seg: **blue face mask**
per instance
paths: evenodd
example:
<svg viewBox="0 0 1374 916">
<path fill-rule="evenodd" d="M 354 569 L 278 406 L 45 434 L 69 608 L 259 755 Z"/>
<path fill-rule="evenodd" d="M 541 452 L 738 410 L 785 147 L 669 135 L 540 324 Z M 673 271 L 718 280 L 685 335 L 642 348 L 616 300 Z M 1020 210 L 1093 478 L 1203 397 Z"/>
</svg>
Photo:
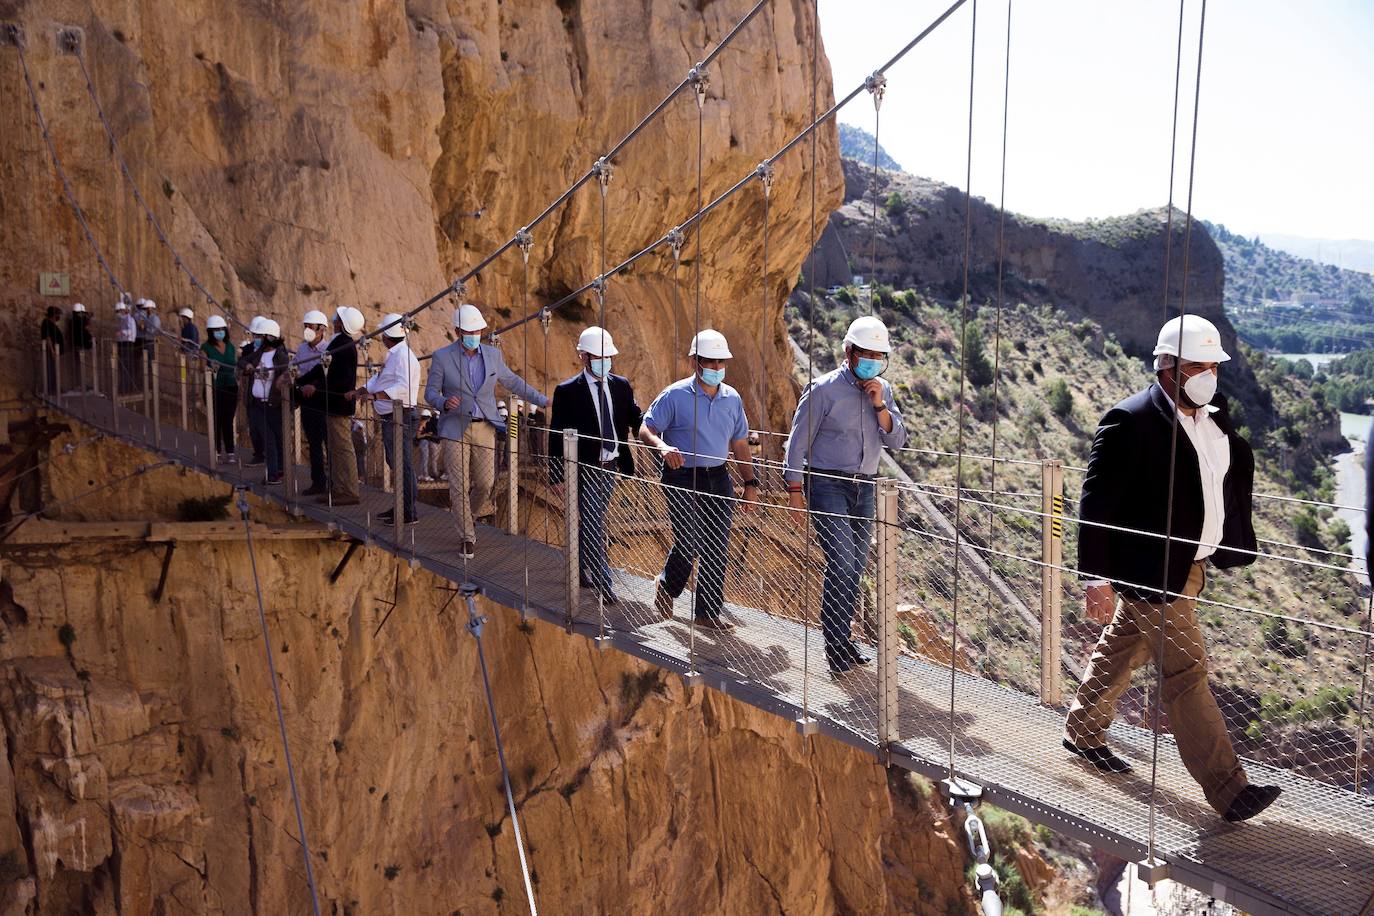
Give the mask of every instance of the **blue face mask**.
<svg viewBox="0 0 1374 916">
<path fill-rule="evenodd" d="M 720 385 L 724 380 L 726 373 L 725 368 L 715 369 L 711 369 L 703 367 L 700 371 L 701 375 L 701 381 L 705 384 L 712 387 Z"/>
<path fill-rule="evenodd" d="M 217 341 L 223 341 L 226 336 L 226 331 L 222 329 L 213 329 L 211 333 L 212 338 Z"/>
<path fill-rule="evenodd" d="M 605 378 L 611 371 L 612 358 L 593 358 L 589 360 L 589 370 L 594 377 L 598 378 Z"/>
<path fill-rule="evenodd" d="M 475 350 L 480 346 L 481 334 L 462 334 L 461 339 L 462 343 L 465 348 L 471 350 Z"/>
<path fill-rule="evenodd" d="M 882 360 L 860 357 L 857 362 L 853 370 L 855 376 L 864 381 L 870 380 L 877 377 L 882 373 L 884 365 Z"/>
</svg>

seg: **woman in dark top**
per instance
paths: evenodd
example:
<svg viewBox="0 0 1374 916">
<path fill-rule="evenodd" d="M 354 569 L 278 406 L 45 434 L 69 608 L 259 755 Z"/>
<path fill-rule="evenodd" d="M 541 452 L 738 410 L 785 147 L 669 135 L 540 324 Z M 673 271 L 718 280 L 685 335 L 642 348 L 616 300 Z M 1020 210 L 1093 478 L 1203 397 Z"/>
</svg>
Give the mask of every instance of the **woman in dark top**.
<svg viewBox="0 0 1374 916">
<path fill-rule="evenodd" d="M 64 336 L 60 326 L 61 309 L 56 306 L 48 306 L 40 330 L 45 357 L 44 361 L 47 392 L 51 394 L 58 394 L 58 365 L 65 348 Z"/>
<path fill-rule="evenodd" d="M 235 416 L 239 400 L 236 374 L 237 354 L 234 344 L 228 340 L 226 321 L 220 316 L 210 316 L 206 321 L 207 340 L 200 348 L 215 371 L 213 387 L 214 439 L 220 462 L 233 463 L 237 461 L 234 441 Z"/>
<path fill-rule="evenodd" d="M 83 303 L 73 304 L 69 320 L 69 340 L 74 352 L 73 367 L 77 390 L 86 387 L 85 377 L 88 371 L 86 363 L 93 348 L 93 338 L 90 328 L 89 316 Z M 94 375 L 94 364 L 88 370 Z"/>
</svg>

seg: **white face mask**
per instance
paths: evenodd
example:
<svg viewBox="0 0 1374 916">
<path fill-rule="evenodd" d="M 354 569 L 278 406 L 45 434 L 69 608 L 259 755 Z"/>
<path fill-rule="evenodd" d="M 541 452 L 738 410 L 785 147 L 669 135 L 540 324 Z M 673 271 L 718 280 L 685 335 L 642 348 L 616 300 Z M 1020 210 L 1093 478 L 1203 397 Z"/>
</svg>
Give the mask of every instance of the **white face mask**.
<svg viewBox="0 0 1374 916">
<path fill-rule="evenodd" d="M 306 326 L 303 331 L 303 339 L 309 343 L 314 342 L 316 338 L 316 332 L 313 327 Z"/>
<path fill-rule="evenodd" d="M 1184 384 L 1183 389 L 1189 400 L 1196 405 L 1204 406 L 1210 403 L 1216 393 L 1218 384 L 1218 376 L 1216 372 L 1206 371 L 1190 377 Z"/>
</svg>

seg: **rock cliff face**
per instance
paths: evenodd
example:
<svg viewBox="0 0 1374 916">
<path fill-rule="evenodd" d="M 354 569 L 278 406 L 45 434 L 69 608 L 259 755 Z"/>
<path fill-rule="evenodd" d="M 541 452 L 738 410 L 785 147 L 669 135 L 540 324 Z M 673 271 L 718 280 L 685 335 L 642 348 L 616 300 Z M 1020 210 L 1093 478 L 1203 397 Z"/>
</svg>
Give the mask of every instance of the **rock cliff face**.
<svg viewBox="0 0 1374 916">
<path fill-rule="evenodd" d="M 416 305 L 507 239 L 633 126 L 742 15 L 748 3 L 660 0 L 628 6 L 614 0 L 422 0 L 354 5 L 206 0 L 129 5 L 101 0 L 0 0 L 0 20 L 21 24 L 40 97 L 75 190 L 117 275 L 136 294 L 209 313 L 161 247 L 113 165 L 75 60 L 57 49 L 57 28 L 79 26 L 94 82 L 136 180 L 192 269 L 242 320 L 262 311 L 293 331 L 305 309 L 358 304 L 371 319 Z M 735 343 L 737 380 L 756 415 L 765 393 L 779 418 L 794 394 L 752 370 L 761 364 L 786 365 L 779 311 L 809 245 L 809 147 L 805 143 L 778 163 L 768 281 L 759 273 L 760 190 L 752 186 L 706 219 L 700 246 L 689 238 L 675 301 L 671 255 L 651 256 L 609 286 L 606 320 L 624 354 L 618 362 L 649 394 L 674 376 L 673 349 L 684 351 L 695 323 L 691 263 L 702 263 L 702 326 L 716 325 Z M 808 123 L 811 95 L 809 5 L 799 0 L 770 3 L 709 69 L 711 84 L 704 108 L 704 197 L 710 201 Z M 37 325 L 37 271 L 66 270 L 76 297 L 107 317 L 112 295 L 61 195 L 30 113 L 16 54 L 8 47 L 0 57 L 0 95 L 11 126 L 0 140 L 0 296 L 9 330 Z M 695 209 L 697 110 L 691 92 L 682 95 L 620 155 L 607 199 L 606 258 L 613 265 L 659 236 Z M 535 230 L 529 281 L 531 310 L 597 276 L 601 238 L 600 199 L 594 181 Z M 588 303 L 559 312 L 550 333 L 548 367 L 538 324 L 504 339 L 512 361 L 545 387 L 575 369 L 572 341 L 597 310 Z M 484 271 L 469 293 L 496 326 L 523 313 L 521 259 L 514 249 Z M 837 134 L 832 126 L 819 133 L 819 221 L 842 199 Z M 420 319 L 426 349 L 448 341 L 451 302 Z M 818 76 L 823 107 L 831 96 L 828 68 Z"/>
<path fill-rule="evenodd" d="M 997 289 L 999 231 L 1005 226 L 1004 302 L 1054 305 L 1071 316 L 1090 317 L 1116 336 L 1128 354 L 1148 358 L 1164 318 L 1163 298 L 1166 220 L 1165 209 L 1081 223 L 1035 220 L 1009 212 L 1003 225 L 995 204 L 973 198 L 969 287 L 974 303 L 994 303 Z M 902 172 L 879 170 L 875 194 L 871 165 L 843 159 L 846 180 L 845 205 L 831 217 L 813 263 L 817 286 L 848 283 L 855 273 L 898 288 L 917 288 L 954 301 L 963 291 L 965 194 L 956 188 Z M 1245 406 L 1244 422 L 1257 431 L 1269 430 L 1275 417 L 1273 398 L 1257 381 L 1253 370 L 1239 350 L 1235 330 L 1223 310 L 1224 266 L 1221 254 L 1202 221 L 1194 221 L 1190 236 L 1185 232 L 1183 214 L 1176 209 L 1170 253 L 1170 303 L 1175 313 L 1184 289 L 1183 274 L 1187 266 L 1186 306 L 1189 312 L 1205 316 L 1220 328 L 1226 349 L 1235 357 L 1222 374 L 1222 391 Z"/>
<path fill-rule="evenodd" d="M 150 600 L 162 553 L 136 541 L 6 551 L 0 590 L 0 914 L 301 913 L 309 904 L 245 548 L 242 542 L 181 544 L 163 603 Z M 963 851 L 938 802 L 869 757 L 826 738 L 804 739 L 788 723 L 541 624 L 522 626 L 507 609 L 487 607 L 486 653 L 541 910 L 549 912 L 953 912 L 972 905 L 962 882 Z M 324 913 L 524 913 L 521 879 L 466 613 L 435 580 L 375 551 L 360 551 L 333 585 L 327 579 L 344 546 L 337 542 L 262 541 L 256 548 L 294 760 Z M 121 498 L 157 519 L 180 499 L 213 491 L 205 478 L 165 468 L 138 478 Z M 52 497 L 77 493 L 108 468 L 140 461 L 139 452 L 100 443 L 53 462 Z M 98 519 L 102 513 L 88 502 L 72 518 Z M 273 521 L 271 509 L 254 506 L 255 518 Z"/>
</svg>

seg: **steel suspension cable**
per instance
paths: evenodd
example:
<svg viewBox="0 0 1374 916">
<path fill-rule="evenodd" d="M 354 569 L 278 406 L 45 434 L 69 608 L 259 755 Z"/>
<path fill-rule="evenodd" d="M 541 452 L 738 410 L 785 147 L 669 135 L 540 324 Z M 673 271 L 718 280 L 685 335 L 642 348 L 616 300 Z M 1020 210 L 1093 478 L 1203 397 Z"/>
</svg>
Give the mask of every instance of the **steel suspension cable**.
<svg viewBox="0 0 1374 916">
<path fill-rule="evenodd" d="M 990 502 L 996 503 L 997 491 L 997 453 L 1000 413 L 1000 350 L 1004 297 L 1006 209 L 1005 202 L 1010 74 L 1010 62 L 1013 0 L 1007 0 L 1006 34 L 1004 58 L 1004 98 L 1002 126 L 997 254 L 997 280 L 995 306 L 995 323 L 993 341 L 993 416 L 991 433 Z M 995 547 L 996 513 L 989 508 L 988 523 L 988 546 Z M 985 593 L 985 619 L 992 616 L 992 589 L 990 582 Z"/>
<path fill-rule="evenodd" d="M 693 540 L 699 572 L 703 562 L 703 550 L 699 487 L 703 470 L 698 447 L 699 389 L 703 384 L 699 371 L 701 357 L 699 343 L 701 329 L 701 272 L 704 249 L 701 237 L 701 221 L 694 223 L 695 252 L 693 260 L 694 282 L 694 323 L 692 375 L 689 390 L 692 396 L 692 448 L 691 489 Z M 703 198 L 704 148 L 704 104 L 709 81 L 704 69 L 694 68 L 691 74 L 697 106 L 696 195 L 697 211 L 701 210 Z M 689 624 L 688 671 L 696 672 L 695 646 L 698 614 L 700 610 L 700 587 L 699 582 L 693 592 L 691 620 Z M 716 610 L 717 617 L 722 609 Z"/>
<path fill-rule="evenodd" d="M 957 668 L 961 530 L 963 449 L 966 420 L 967 360 L 970 262 L 971 256 L 972 193 L 971 189 L 974 111 L 974 85 L 976 53 L 977 0 L 972 0 L 969 83 L 968 132 L 966 163 L 963 288 L 960 304 L 960 388 L 958 404 L 954 525 L 951 606 L 950 655 L 949 758 L 948 763 L 949 779 L 955 779 L 956 674 Z"/>
<path fill-rule="evenodd" d="M 812 253 L 808 266 L 806 350 L 807 362 L 807 396 L 814 382 L 814 363 L 815 269 L 817 190 L 818 138 L 812 129 L 809 185 L 810 201 L 808 250 Z M 810 620 L 813 591 L 813 577 L 811 573 L 812 526 L 810 516 L 810 476 L 803 467 L 803 485 L 808 516 L 803 519 L 804 543 L 802 572 L 805 583 L 805 602 L 803 606 L 803 651 L 802 726 L 804 731 L 811 726 L 809 686 L 810 678 L 809 654 Z M 818 51 L 819 45 L 819 0 L 812 0 L 811 112 L 812 128 L 816 124 L 819 101 Z M 808 443 L 814 441 L 814 410 L 808 410 Z M 824 610 L 822 597 L 822 606 L 818 613 L 818 621 L 824 629 Z"/>
<path fill-rule="evenodd" d="M 1178 405 L 1182 389 L 1182 340 L 1190 266 L 1193 194 L 1195 183 L 1196 146 L 1198 129 L 1200 95 L 1207 0 L 1201 0 L 1187 194 L 1187 205 L 1185 213 L 1184 255 L 1179 307 L 1179 330 L 1175 350 L 1174 382 L 1172 396 L 1171 446 L 1168 478 L 1163 560 L 1163 592 L 1169 592 L 1169 566 L 1172 541 L 1173 509 L 1176 480 L 1177 451 L 1180 420 Z M 1152 739 L 1151 769 L 1148 820 L 1147 861 L 1154 860 L 1158 790 L 1158 769 L 1163 657 L 1168 600 L 1160 605 L 1159 631 L 1155 657 L 1156 677 L 1151 723 Z"/>
<path fill-rule="evenodd" d="M 317 889 L 313 872 L 312 859 L 294 769 L 287 730 L 284 711 L 271 644 L 271 639 L 265 613 L 265 604 L 253 547 L 248 501 L 246 488 L 240 485 L 237 489 L 237 504 L 244 526 L 246 545 L 252 573 L 265 654 L 273 695 L 291 794 L 314 916 L 319 916 L 320 912 Z"/>
<path fill-rule="evenodd" d="M 608 189 L 613 173 L 609 159 L 602 158 L 593 166 L 598 179 L 600 212 L 599 276 L 596 290 L 598 302 L 598 325 L 601 330 L 601 336 L 599 358 L 606 359 L 606 303 L 607 289 L 606 266 L 607 234 L 607 201 Z M 596 473 L 587 476 L 587 482 L 610 489 L 613 484 L 600 460 L 607 446 L 601 432 L 608 426 L 614 431 L 613 407 L 608 398 L 606 406 L 612 417 L 601 419 L 598 431 L 598 468 Z M 604 583 L 597 582 L 598 633 L 601 639 L 607 639 L 606 605 L 606 591 L 612 584 L 608 581 Z M 608 556 L 606 527 L 603 522 L 601 526 L 599 552 L 602 557 Z M 600 414 L 601 392 L 588 391 L 598 405 L 596 413 Z M 579 480 L 578 495 L 581 500 L 582 489 Z M 608 379 L 598 383 L 609 385 Z M 606 509 L 610 510 L 608 498 Z"/>
<path fill-rule="evenodd" d="M 249 328 L 221 304 L 209 291 L 187 265 L 143 195 L 121 152 L 114 132 L 98 96 L 85 59 L 85 49 L 80 32 L 75 29 L 65 29 L 60 34 L 60 43 L 63 49 L 77 60 L 87 92 L 106 136 L 111 156 L 130 190 L 162 244 L 172 256 L 175 267 L 185 274 L 190 283 L 204 298 L 207 303 L 245 331 Z"/>
<path fill-rule="evenodd" d="M 1170 277 L 1170 265 L 1172 250 L 1173 205 L 1175 180 L 1177 137 L 1177 127 L 1179 107 L 1184 20 L 1186 0 L 1180 0 L 1177 34 L 1176 61 L 1171 129 L 1169 176 L 1166 212 L 1166 224 L 1164 262 L 1164 286 L 1162 300 L 1162 313 L 1161 321 L 1167 321 L 1169 317 Z"/>
<path fill-rule="evenodd" d="M 877 262 L 876 258 L 878 227 L 879 161 L 880 114 L 882 101 L 886 86 L 886 76 L 880 73 L 870 75 L 865 84 L 873 99 L 874 107 L 874 144 L 871 187 L 873 197 L 871 223 L 870 258 L 868 283 L 869 289 L 867 300 L 869 315 L 876 315 L 875 300 L 877 289 Z"/>
</svg>

